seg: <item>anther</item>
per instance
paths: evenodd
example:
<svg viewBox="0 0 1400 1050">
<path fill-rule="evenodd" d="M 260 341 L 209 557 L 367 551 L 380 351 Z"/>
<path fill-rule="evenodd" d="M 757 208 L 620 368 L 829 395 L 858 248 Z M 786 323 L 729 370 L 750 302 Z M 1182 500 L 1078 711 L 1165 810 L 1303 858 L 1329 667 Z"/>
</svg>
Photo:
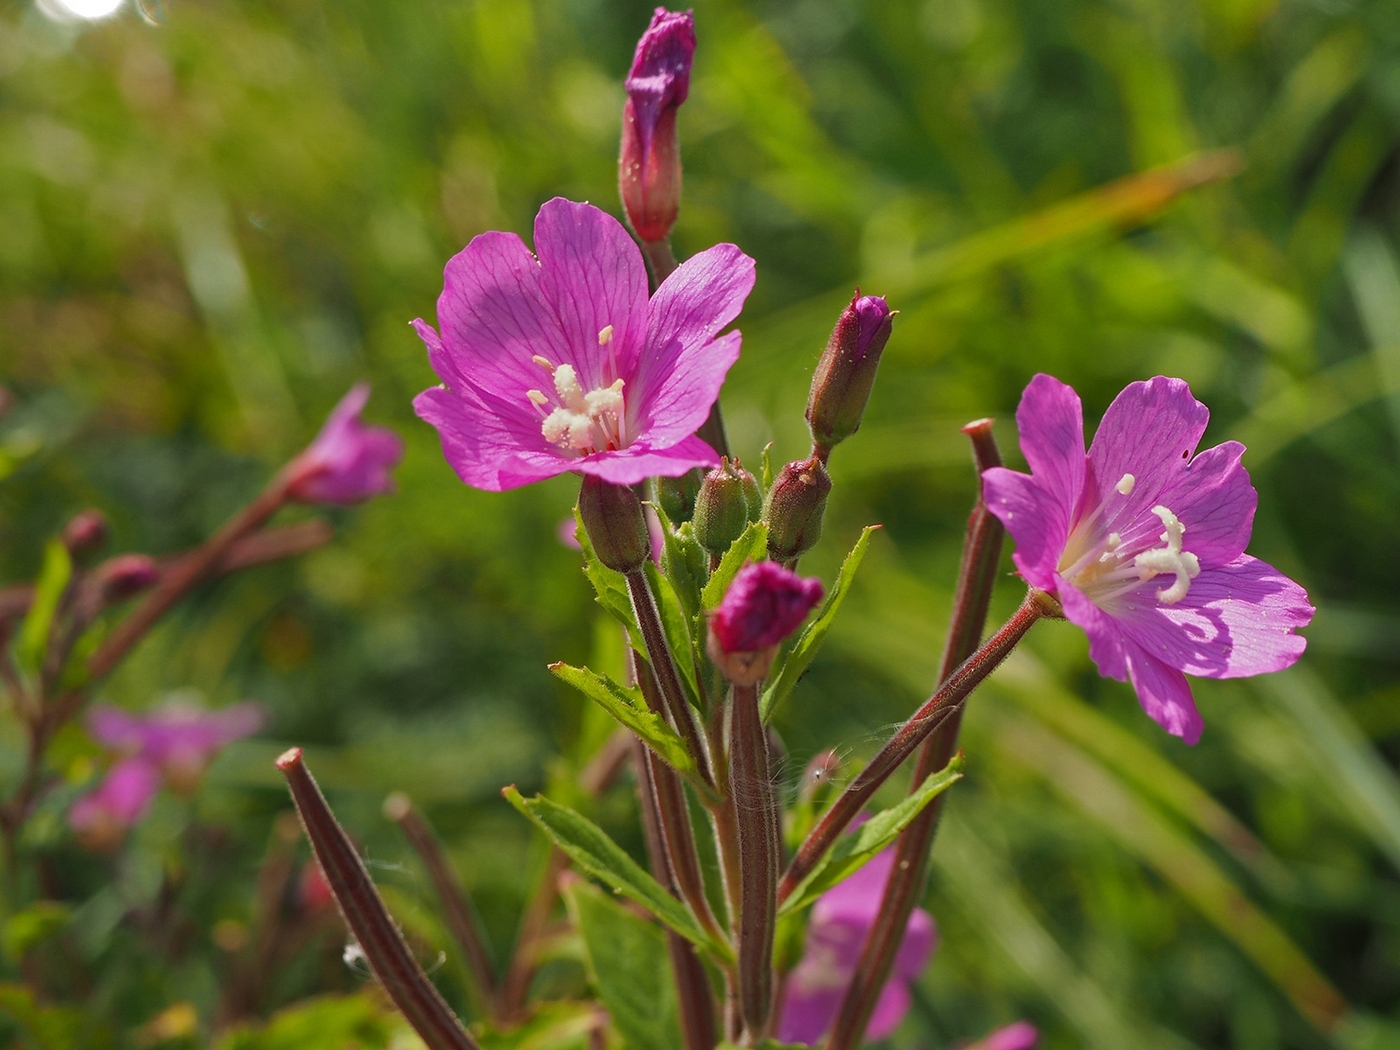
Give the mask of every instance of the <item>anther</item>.
<svg viewBox="0 0 1400 1050">
<path fill-rule="evenodd" d="M 526 392 L 527 398 L 536 405 L 542 407 L 548 404 L 548 398 L 543 392 L 537 389 L 531 389 Z"/>
<path fill-rule="evenodd" d="M 532 358 L 533 363 L 550 372 L 554 372 L 555 366 L 548 358 L 541 355 L 535 354 Z"/>
<path fill-rule="evenodd" d="M 608 325 L 599 331 L 598 336 L 598 345 L 605 346 L 609 344 L 612 338 L 614 330 L 614 326 Z"/>
<path fill-rule="evenodd" d="M 1134 475 L 1130 473 L 1125 473 L 1116 484 L 1115 488 L 1121 495 L 1126 496 L 1130 495 L 1135 486 L 1136 480 Z"/>
</svg>

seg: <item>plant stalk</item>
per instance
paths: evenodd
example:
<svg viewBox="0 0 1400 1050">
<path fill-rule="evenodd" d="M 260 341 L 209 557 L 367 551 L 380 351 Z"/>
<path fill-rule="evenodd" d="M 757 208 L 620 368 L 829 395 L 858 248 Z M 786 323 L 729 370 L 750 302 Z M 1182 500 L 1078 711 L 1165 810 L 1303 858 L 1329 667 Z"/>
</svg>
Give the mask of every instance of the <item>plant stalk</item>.
<svg viewBox="0 0 1400 1050">
<path fill-rule="evenodd" d="M 755 1046 L 765 1037 L 773 1004 L 773 953 L 777 907 L 777 880 L 780 862 L 777 802 L 773 786 L 767 736 L 759 713 L 757 685 L 734 685 L 730 693 L 731 793 L 738 831 L 739 863 L 741 880 L 738 925 L 739 1003 L 747 1045 Z"/>
</svg>

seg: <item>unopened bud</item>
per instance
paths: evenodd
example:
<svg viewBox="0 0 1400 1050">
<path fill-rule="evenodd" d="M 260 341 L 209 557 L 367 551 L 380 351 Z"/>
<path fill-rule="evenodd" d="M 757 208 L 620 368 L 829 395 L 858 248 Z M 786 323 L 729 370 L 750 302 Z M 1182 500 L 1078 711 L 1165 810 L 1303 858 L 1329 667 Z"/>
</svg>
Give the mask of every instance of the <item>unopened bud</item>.
<svg viewBox="0 0 1400 1050">
<path fill-rule="evenodd" d="M 110 559 L 97 568 L 94 573 L 103 605 L 117 604 L 154 585 L 160 577 L 159 569 L 152 558 L 140 554 L 126 554 Z"/>
<path fill-rule="evenodd" d="M 711 658 L 728 680 L 739 685 L 754 685 L 767 674 L 780 643 L 798 627 L 823 596 L 823 586 L 818 579 L 801 577 L 773 562 L 758 562 L 745 567 L 736 576 L 721 602 L 710 616 L 707 650 Z"/>
<path fill-rule="evenodd" d="M 770 557 L 781 563 L 791 563 L 815 546 L 821 535 L 822 519 L 832 483 L 825 467 L 819 458 L 815 456 L 807 460 L 788 463 L 781 471 L 768 495 L 764 516 L 769 526 L 768 549 Z"/>
<path fill-rule="evenodd" d="M 806 415 L 814 441 L 823 454 L 858 430 L 875 378 L 882 352 L 890 334 L 893 315 L 883 297 L 861 295 L 857 294 L 840 316 L 814 374 Z"/>
<path fill-rule="evenodd" d="M 682 173 L 676 130 L 676 110 L 686 100 L 696 41 L 691 13 L 674 13 L 658 7 L 635 52 L 633 63 L 625 84 L 628 97 L 624 110 L 618 184 L 626 213 L 639 238 L 648 242 L 665 241 L 678 215 Z"/>
<path fill-rule="evenodd" d="M 105 544 L 108 533 L 108 525 L 106 517 L 99 510 L 89 509 L 77 514 L 69 520 L 62 531 L 61 540 L 71 556 L 75 559 L 80 559 L 97 551 Z"/>
<path fill-rule="evenodd" d="M 696 467 L 677 477 L 657 477 L 652 479 L 652 497 L 674 527 L 678 527 L 683 523 L 691 520 L 694 513 L 696 500 L 704 477 L 704 470 Z"/>
<path fill-rule="evenodd" d="M 758 522 L 762 517 L 764 500 L 762 491 L 757 480 L 754 475 L 746 470 L 741 470 L 740 472 L 744 487 L 744 491 L 748 512 L 748 523 Z"/>
<path fill-rule="evenodd" d="M 706 474 L 697 497 L 693 522 L 695 537 L 704 549 L 716 557 L 722 556 L 743 532 L 750 520 L 750 511 L 747 490 L 756 485 L 748 471 L 726 458 L 721 460 L 721 466 L 711 470 Z"/>
<path fill-rule="evenodd" d="M 639 570 L 651 555 L 650 535 L 641 503 L 630 487 L 613 484 L 591 475 L 585 475 L 580 492 L 578 506 L 583 524 L 595 553 L 602 565 L 626 574 Z"/>
</svg>

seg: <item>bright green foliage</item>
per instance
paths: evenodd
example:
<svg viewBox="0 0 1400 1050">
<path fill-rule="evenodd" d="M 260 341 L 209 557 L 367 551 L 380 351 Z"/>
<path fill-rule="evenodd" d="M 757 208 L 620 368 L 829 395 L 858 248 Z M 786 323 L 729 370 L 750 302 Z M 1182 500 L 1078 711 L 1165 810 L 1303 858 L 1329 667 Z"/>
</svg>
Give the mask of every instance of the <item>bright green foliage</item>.
<svg viewBox="0 0 1400 1050">
<path fill-rule="evenodd" d="M 72 576 L 72 562 L 67 550 L 56 538 L 46 543 L 43 561 L 35 587 L 34 600 L 20 627 L 14 647 L 14 659 L 19 669 L 27 675 L 36 675 L 42 665 L 49 642 L 51 627 L 60 602 Z"/>
<path fill-rule="evenodd" d="M 619 722 L 642 738 L 672 767 L 683 772 L 693 771 L 695 767 L 680 738 L 660 716 L 648 710 L 638 690 L 624 688 L 607 676 L 600 675 L 586 668 L 578 668 L 564 664 L 553 664 L 550 669 L 556 676 L 574 686 L 587 697 L 601 706 Z"/>
</svg>

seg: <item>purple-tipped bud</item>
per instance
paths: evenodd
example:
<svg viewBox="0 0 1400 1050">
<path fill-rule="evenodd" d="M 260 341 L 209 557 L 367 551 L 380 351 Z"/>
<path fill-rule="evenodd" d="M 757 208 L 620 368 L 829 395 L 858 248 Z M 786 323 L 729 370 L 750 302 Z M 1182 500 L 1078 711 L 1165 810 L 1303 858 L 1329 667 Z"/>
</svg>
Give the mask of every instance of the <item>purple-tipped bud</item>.
<svg viewBox="0 0 1400 1050">
<path fill-rule="evenodd" d="M 883 349 L 890 335 L 893 313 L 882 296 L 860 296 L 858 292 L 840 316 L 814 374 L 806 415 L 814 441 L 824 458 L 831 448 L 857 431 L 870 395 Z"/>
<path fill-rule="evenodd" d="M 994 1031 L 979 1041 L 967 1048 L 967 1050 L 1034 1050 L 1039 1041 L 1039 1031 L 1027 1021 L 1020 1021 Z"/>
<path fill-rule="evenodd" d="M 123 602 L 155 584 L 160 579 L 160 570 L 154 560 L 143 554 L 125 554 L 110 559 L 98 566 L 93 574 L 103 606 Z"/>
<path fill-rule="evenodd" d="M 696 43 L 692 13 L 675 13 L 657 7 L 650 25 L 639 41 L 625 86 L 628 95 L 624 110 L 618 184 L 626 213 L 639 238 L 650 243 L 667 239 L 679 210 L 682 173 L 676 130 L 676 111 L 688 96 L 691 69 Z"/>
<path fill-rule="evenodd" d="M 705 476 L 696 500 L 693 522 L 695 539 L 713 556 L 720 558 L 743 532 L 752 517 L 748 493 L 751 486 L 756 490 L 756 484 L 751 475 L 738 464 L 725 458 L 720 467 L 710 470 Z"/>
<path fill-rule="evenodd" d="M 98 551 L 105 544 L 108 534 L 108 525 L 106 517 L 99 510 L 89 509 L 77 514 L 66 523 L 62 532 L 61 540 L 71 556 L 79 560 Z"/>
<path fill-rule="evenodd" d="M 736 576 L 720 604 L 710 616 L 707 652 L 730 681 L 740 685 L 755 685 L 766 675 L 779 644 L 799 627 L 813 607 L 823 598 L 824 588 L 816 578 L 804 578 L 772 562 L 759 562 L 745 567 Z"/>
<path fill-rule="evenodd" d="M 297 458 L 290 467 L 291 479 L 288 490 L 290 498 L 305 502 L 351 505 L 389 491 L 394 487 L 390 472 L 403 456 L 404 446 L 401 438 L 388 428 L 365 426 L 359 417 L 369 398 L 370 388 L 366 382 L 354 386 L 334 409 L 318 436 Z"/>
<path fill-rule="evenodd" d="M 641 503 L 630 487 L 610 483 L 592 475 L 585 475 L 581 486 L 578 507 L 585 531 L 599 561 L 608 568 L 624 573 L 638 571 L 651 556 L 651 538 Z"/>
<path fill-rule="evenodd" d="M 815 546 L 820 537 L 825 506 L 831 487 L 831 480 L 824 465 L 816 455 L 807 460 L 788 463 L 781 471 L 768 495 L 764 517 L 769 526 L 768 549 L 770 558 L 782 563 L 790 563 Z"/>
</svg>

